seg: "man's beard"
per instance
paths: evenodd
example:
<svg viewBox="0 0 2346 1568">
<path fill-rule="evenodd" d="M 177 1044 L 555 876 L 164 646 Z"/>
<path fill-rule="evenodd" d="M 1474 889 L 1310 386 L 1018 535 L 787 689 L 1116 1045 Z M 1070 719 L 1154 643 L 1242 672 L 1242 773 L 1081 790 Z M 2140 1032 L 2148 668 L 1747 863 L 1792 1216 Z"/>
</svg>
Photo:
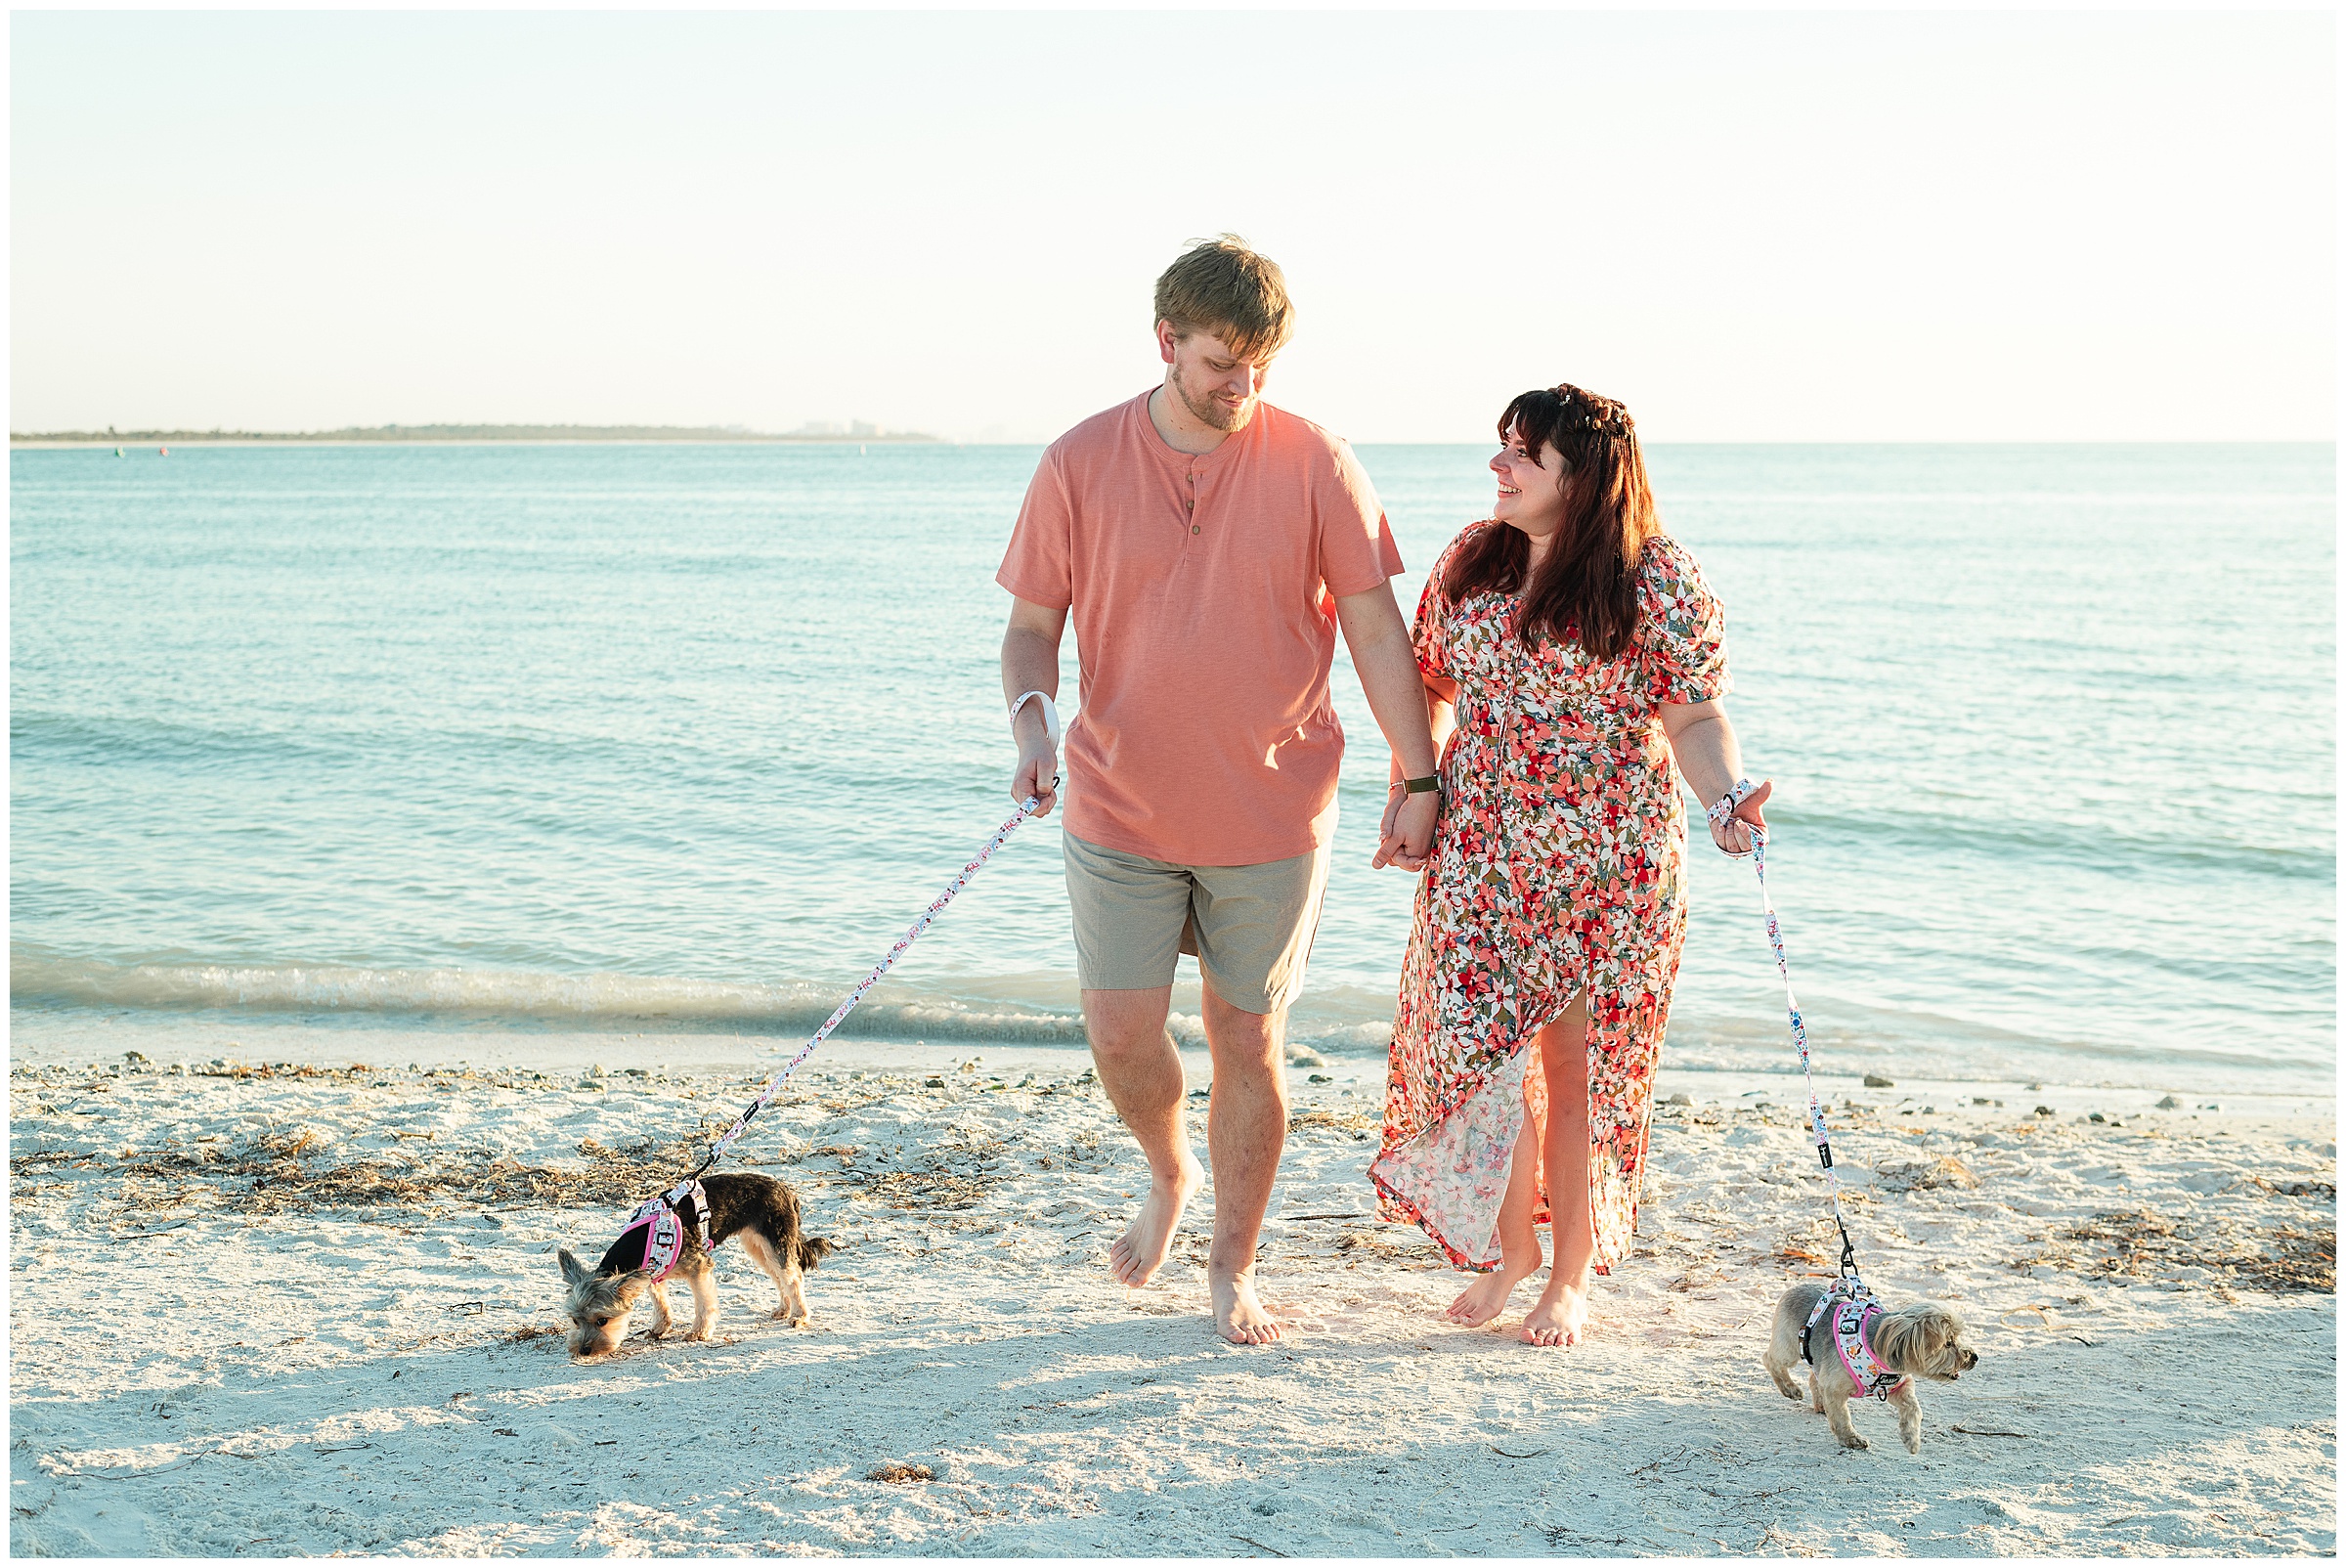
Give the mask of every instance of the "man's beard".
<svg viewBox="0 0 2346 1568">
<path fill-rule="evenodd" d="M 1177 377 L 1174 384 L 1178 396 L 1192 415 L 1207 425 L 1225 433 L 1236 433 L 1245 428 L 1259 403 L 1259 398 L 1250 398 L 1237 410 L 1233 410 L 1219 400 L 1210 396 L 1202 402 L 1193 399 Z"/>
</svg>

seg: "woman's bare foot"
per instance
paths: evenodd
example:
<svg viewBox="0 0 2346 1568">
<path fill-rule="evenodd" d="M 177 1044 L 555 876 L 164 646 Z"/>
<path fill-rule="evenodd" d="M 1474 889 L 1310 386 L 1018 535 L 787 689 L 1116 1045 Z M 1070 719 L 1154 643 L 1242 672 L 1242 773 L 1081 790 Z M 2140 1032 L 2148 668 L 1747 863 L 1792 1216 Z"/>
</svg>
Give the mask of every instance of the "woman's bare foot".
<svg viewBox="0 0 2346 1568">
<path fill-rule="evenodd" d="M 1282 1338 L 1282 1327 L 1260 1302 L 1255 1291 L 1251 1272 L 1230 1275 L 1213 1274 L 1210 1284 L 1217 1330 L 1228 1340 L 1237 1344 L 1268 1344 Z"/>
<path fill-rule="evenodd" d="M 1536 1259 L 1531 1265 L 1518 1269 L 1503 1262 L 1499 1271 L 1478 1277 L 1464 1288 L 1446 1310 L 1444 1316 L 1451 1322 L 1467 1327 L 1477 1327 L 1491 1322 L 1503 1312 L 1515 1286 L 1540 1266 Z"/>
<path fill-rule="evenodd" d="M 1585 1289 L 1552 1284 L 1524 1321 L 1520 1336 L 1525 1343 L 1543 1346 L 1569 1346 L 1579 1343 L 1584 1335 L 1588 1304 Z"/>
<path fill-rule="evenodd" d="M 1195 1157 L 1186 1154 L 1175 1185 L 1169 1188 L 1153 1183 L 1138 1214 L 1122 1236 L 1111 1246 L 1109 1256 L 1111 1271 L 1127 1287 L 1145 1285 L 1164 1261 L 1186 1205 L 1203 1182 L 1203 1170 Z"/>
</svg>

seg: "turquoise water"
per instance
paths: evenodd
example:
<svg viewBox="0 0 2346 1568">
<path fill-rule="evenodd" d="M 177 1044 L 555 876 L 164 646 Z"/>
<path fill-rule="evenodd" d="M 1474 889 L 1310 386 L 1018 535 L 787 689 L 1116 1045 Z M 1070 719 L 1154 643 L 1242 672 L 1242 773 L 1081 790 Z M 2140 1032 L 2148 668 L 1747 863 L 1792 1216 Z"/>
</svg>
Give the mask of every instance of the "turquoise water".
<svg viewBox="0 0 2346 1568">
<path fill-rule="evenodd" d="M 1007 812 L 1008 747 L 994 661 L 1008 598 L 990 581 L 1037 449 L 617 445 L 33 451 L 12 453 L 12 1017 L 19 1033 L 104 1011 L 127 1027 L 220 1016 L 306 1023 L 405 1018 L 424 1027 L 806 1030 L 880 955 Z M 1776 779 L 1771 874 L 1813 1040 L 1838 1069 L 2308 1088 L 2335 1079 L 2334 472 L 2325 447 L 1715 447 L 1653 454 L 1663 511 L 1727 604 L 1735 716 L 1754 772 Z M 907 1038 L 1074 1040 L 1072 959 L 1054 819 L 1024 827 L 857 1015 L 861 1029 Z M 1385 768 L 1382 744 L 1340 654 L 1336 697 L 1351 739 L 1331 896 L 1294 1033 L 1339 1051 L 1379 1049 L 1407 925 L 1410 880 L 1367 868 Z M 1669 1042 L 1681 1066 L 1788 1066 L 1783 1017 L 1747 866 L 1697 850 L 1692 930 Z M 1409 563 L 1419 571 L 1488 499 L 1483 448 L 1363 447 Z"/>
</svg>

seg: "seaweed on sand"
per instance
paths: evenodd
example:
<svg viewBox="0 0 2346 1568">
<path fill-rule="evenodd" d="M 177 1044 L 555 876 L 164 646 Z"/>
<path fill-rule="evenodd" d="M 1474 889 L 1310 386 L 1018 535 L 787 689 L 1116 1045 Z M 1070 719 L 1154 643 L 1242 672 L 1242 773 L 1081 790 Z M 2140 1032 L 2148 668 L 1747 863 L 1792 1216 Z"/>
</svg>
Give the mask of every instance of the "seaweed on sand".
<svg viewBox="0 0 2346 1568">
<path fill-rule="evenodd" d="M 703 1146 L 691 1138 L 663 1144 L 648 1140 L 614 1149 L 588 1139 L 578 1146 L 586 1163 L 579 1168 L 530 1164 L 483 1150 L 406 1151 L 336 1161 L 328 1156 L 328 1140 L 314 1130 L 261 1133 L 217 1155 L 206 1146 L 75 1159 L 72 1168 L 117 1181 L 117 1195 L 126 1208 L 146 1210 L 208 1194 L 224 1211 L 260 1215 L 339 1210 L 417 1209 L 439 1200 L 515 1207 L 627 1206 L 672 1184 L 692 1168 Z"/>
<path fill-rule="evenodd" d="M 1412 1234 L 1394 1227 L 1391 1233 L 1368 1231 L 1348 1231 L 1336 1240 L 1335 1245 L 1338 1252 L 1380 1261 L 1416 1261 L 1436 1258 L 1440 1255 L 1431 1243 L 1423 1241 L 1395 1241 L 1393 1235 L 1407 1236 Z"/>
<path fill-rule="evenodd" d="M 1288 1132 L 1295 1133 L 1309 1129 L 1327 1128 L 1353 1135 L 1356 1141 L 1364 1140 L 1382 1125 L 1381 1116 L 1359 1111 L 1338 1111 L 1326 1110 L 1311 1110 L 1291 1114 L 1288 1123 Z"/>
<path fill-rule="evenodd" d="M 2335 1293 L 2335 1223 L 2285 1224 L 2264 1228 L 2213 1219 L 2192 1220 L 2146 1210 L 2124 1210 L 2098 1214 L 2056 1231 L 2049 1249 L 2037 1257 L 2015 1260 L 2022 1266 L 2039 1263 L 2105 1277 L 2164 1279 L 2186 1268 L 2201 1268 L 2225 1283 L 2279 1293 Z"/>
<path fill-rule="evenodd" d="M 861 1179 L 861 1196 L 903 1211 L 955 1210 L 977 1206 L 1012 1173 L 1008 1158 L 1009 1147 L 985 1132 L 954 1127 L 940 1145 L 930 1151 L 926 1165 L 904 1169 L 846 1172 Z"/>
</svg>

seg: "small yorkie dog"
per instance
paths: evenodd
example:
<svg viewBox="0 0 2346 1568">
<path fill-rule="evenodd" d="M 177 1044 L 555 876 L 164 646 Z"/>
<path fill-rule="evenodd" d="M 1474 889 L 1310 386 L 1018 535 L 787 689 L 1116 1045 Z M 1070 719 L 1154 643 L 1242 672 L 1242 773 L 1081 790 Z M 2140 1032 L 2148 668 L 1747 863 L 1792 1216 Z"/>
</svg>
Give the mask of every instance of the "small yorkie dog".
<svg viewBox="0 0 2346 1568">
<path fill-rule="evenodd" d="M 761 1174 L 736 1173 L 710 1176 L 689 1189 L 689 1195 L 705 1195 L 706 1214 L 694 1196 L 686 1196 L 667 1218 L 673 1222 L 665 1239 L 673 1249 L 663 1268 L 654 1239 L 659 1233 L 639 1214 L 591 1272 L 565 1247 L 558 1255 L 566 1287 L 564 1309 L 573 1326 L 566 1339 L 570 1353 L 581 1360 L 607 1355 L 619 1348 L 634 1306 L 648 1293 L 654 1308 L 653 1338 L 666 1335 L 673 1321 L 665 1291 L 670 1275 L 682 1276 L 694 1294 L 695 1320 L 689 1340 L 707 1341 L 717 1318 L 716 1272 L 708 1249 L 738 1234 L 748 1254 L 775 1284 L 780 1301 L 772 1317 L 798 1327 L 809 1321 L 802 1271 L 814 1268 L 835 1248 L 828 1240 L 804 1236 L 799 1198 L 787 1185 Z"/>
<path fill-rule="evenodd" d="M 1803 1393 L 1789 1372 L 1798 1361 L 1811 1361 L 1807 1396 L 1813 1411 L 1827 1415 L 1833 1431 L 1845 1447 L 1861 1450 L 1871 1447 L 1850 1422 L 1849 1402 L 1879 1395 L 1896 1412 L 1900 1436 L 1909 1454 L 1919 1453 L 1921 1434 L 1920 1407 L 1913 1386 L 1916 1376 L 1951 1382 L 1977 1365 L 1977 1355 L 1965 1340 L 1966 1325 L 1951 1309 L 1930 1302 L 1890 1312 L 1867 1295 L 1803 1283 L 1787 1291 L 1778 1303 L 1763 1366 L 1785 1397 L 1798 1400 Z"/>
</svg>

